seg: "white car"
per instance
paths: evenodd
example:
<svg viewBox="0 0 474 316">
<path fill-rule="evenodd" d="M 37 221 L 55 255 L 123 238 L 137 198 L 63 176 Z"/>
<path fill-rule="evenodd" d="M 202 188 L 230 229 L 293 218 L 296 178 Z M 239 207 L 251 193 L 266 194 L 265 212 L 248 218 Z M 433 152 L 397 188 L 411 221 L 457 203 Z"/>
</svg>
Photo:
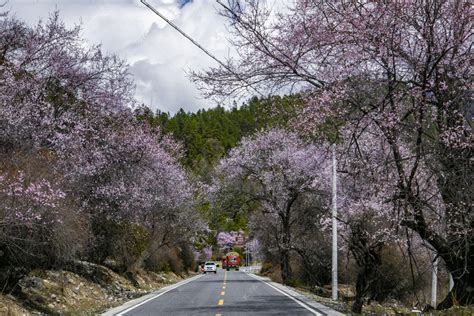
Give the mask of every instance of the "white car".
<svg viewBox="0 0 474 316">
<path fill-rule="evenodd" d="M 217 267 L 215 263 L 213 262 L 205 262 L 204 266 L 204 270 L 203 272 L 204 274 L 208 272 L 214 272 L 216 275 L 217 271 Z"/>
</svg>

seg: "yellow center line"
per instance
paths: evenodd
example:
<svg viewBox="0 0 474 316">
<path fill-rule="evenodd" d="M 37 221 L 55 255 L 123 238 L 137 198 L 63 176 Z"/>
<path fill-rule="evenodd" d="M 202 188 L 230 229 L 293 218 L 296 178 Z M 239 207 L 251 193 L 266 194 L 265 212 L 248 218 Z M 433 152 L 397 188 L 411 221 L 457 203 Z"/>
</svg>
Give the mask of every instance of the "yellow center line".
<svg viewBox="0 0 474 316">
<path fill-rule="evenodd" d="M 222 290 L 220 295 L 223 296 L 225 295 L 225 291 L 224 290 L 226 287 L 227 275 L 227 271 L 225 271 L 224 275 L 223 286 L 223 290 Z M 224 301 L 223 299 L 219 299 L 218 304 L 220 306 L 224 305 Z M 216 314 L 216 316 L 221 316 L 221 314 Z"/>
<path fill-rule="evenodd" d="M 217 314 L 214 316 L 221 316 L 221 314 Z"/>
</svg>

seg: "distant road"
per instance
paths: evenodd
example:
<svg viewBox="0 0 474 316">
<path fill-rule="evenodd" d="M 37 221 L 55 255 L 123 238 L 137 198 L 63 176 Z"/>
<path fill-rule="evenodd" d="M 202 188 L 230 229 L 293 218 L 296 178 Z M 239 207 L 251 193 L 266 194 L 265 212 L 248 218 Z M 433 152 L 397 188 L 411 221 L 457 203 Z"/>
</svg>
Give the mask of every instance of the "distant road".
<svg viewBox="0 0 474 316">
<path fill-rule="evenodd" d="M 144 298 L 133 305 L 126 306 L 110 311 L 104 315 L 130 316 L 135 315 L 149 316 L 154 315 L 210 315 L 215 316 L 238 315 L 335 315 L 338 314 L 320 310 L 292 297 L 276 287 L 240 271 L 226 271 L 219 268 L 217 274 L 207 274 L 198 276 Z"/>
</svg>

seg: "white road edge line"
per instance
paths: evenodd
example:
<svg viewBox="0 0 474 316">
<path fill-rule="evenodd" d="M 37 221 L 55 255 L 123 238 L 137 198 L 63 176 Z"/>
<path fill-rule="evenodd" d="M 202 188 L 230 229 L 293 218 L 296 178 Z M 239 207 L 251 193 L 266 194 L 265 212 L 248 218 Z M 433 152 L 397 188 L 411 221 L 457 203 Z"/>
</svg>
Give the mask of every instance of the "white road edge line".
<svg viewBox="0 0 474 316">
<path fill-rule="evenodd" d="M 324 315 L 311 308 L 305 304 L 301 302 L 292 296 L 288 294 L 274 286 L 255 276 L 250 273 L 247 273 L 248 275 L 257 280 L 262 282 L 272 288 L 284 295 L 288 297 L 304 308 L 308 310 L 314 314 L 317 315 L 323 316 Z"/>
<path fill-rule="evenodd" d="M 181 286 L 191 282 L 203 276 L 202 274 L 197 276 L 196 276 L 189 279 L 185 281 L 179 283 L 173 286 L 165 291 L 158 294 L 137 304 L 126 309 L 114 315 L 118 316 L 122 316 L 125 314 L 138 307 L 167 293 L 168 292 L 173 290 Z"/>
</svg>

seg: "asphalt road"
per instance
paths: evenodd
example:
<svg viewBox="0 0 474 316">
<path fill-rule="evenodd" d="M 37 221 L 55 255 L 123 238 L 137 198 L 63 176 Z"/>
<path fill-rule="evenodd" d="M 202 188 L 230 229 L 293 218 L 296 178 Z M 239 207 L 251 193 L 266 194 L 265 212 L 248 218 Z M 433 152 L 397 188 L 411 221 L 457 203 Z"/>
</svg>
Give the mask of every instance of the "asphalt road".
<svg viewBox="0 0 474 316">
<path fill-rule="evenodd" d="M 277 289 L 240 271 L 226 271 L 219 268 L 217 274 L 206 274 L 183 285 L 151 298 L 115 315 L 144 315 L 210 315 L 214 316 L 241 315 L 315 315 L 312 311 L 293 299 L 284 294 Z"/>
</svg>

